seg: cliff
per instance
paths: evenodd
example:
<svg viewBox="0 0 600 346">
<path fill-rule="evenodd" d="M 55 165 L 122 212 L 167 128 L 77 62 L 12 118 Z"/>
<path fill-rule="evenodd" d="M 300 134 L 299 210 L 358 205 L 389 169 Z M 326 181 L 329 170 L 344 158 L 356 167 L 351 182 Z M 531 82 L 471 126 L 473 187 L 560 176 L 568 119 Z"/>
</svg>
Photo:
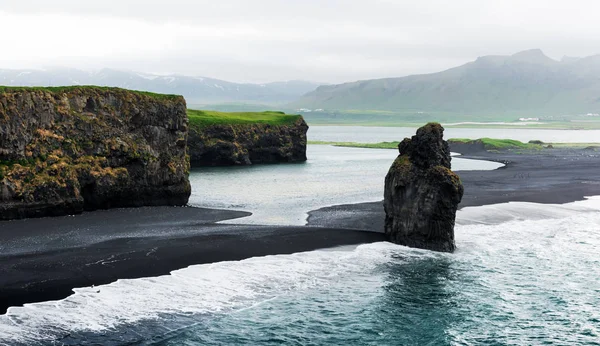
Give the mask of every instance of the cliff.
<svg viewBox="0 0 600 346">
<path fill-rule="evenodd" d="M 399 155 L 394 162 L 385 178 L 384 207 L 386 215 L 385 222 L 385 232 L 389 240 L 402 245 L 439 251 L 451 252 L 455 250 L 454 229 L 456 211 L 464 192 L 463 186 L 458 176 L 450 170 L 451 166 L 451 158 L 448 143 L 443 140 L 443 127 L 436 123 L 430 123 L 418 129 L 416 135 L 411 138 L 406 138 L 398 144 Z"/>
<path fill-rule="evenodd" d="M 298 115 L 289 115 L 279 112 L 245 113 L 229 113 L 188 110 L 191 124 L 188 145 L 192 166 L 217 166 L 293 162 L 306 162 L 307 125 L 302 117 Z"/>
<path fill-rule="evenodd" d="M 185 101 L 182 96 L 160 95 L 113 88 L 89 87 L 26 88 L 0 87 L 0 219 L 51 216 L 80 213 L 84 210 L 155 205 L 186 205 L 191 190 L 188 178 L 189 164 L 186 154 L 188 127 Z"/>
</svg>

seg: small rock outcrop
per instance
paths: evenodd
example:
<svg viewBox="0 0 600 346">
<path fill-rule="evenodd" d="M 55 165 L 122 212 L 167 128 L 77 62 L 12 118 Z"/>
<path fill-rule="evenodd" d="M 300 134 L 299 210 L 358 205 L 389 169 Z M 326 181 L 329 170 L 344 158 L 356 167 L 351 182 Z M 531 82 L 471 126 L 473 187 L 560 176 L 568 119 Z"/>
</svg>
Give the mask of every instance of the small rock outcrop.
<svg viewBox="0 0 600 346">
<path fill-rule="evenodd" d="M 190 158 L 192 167 L 242 165 L 276 163 L 282 163 L 303 162 L 307 160 L 306 151 L 308 126 L 302 117 L 298 116 L 297 120 L 292 124 L 286 125 L 277 125 L 257 123 L 253 124 L 213 125 L 200 128 L 191 127 L 188 142 Z"/>
<path fill-rule="evenodd" d="M 386 215 L 385 224 L 385 232 L 389 240 L 395 243 L 412 247 L 448 252 L 453 252 L 455 248 L 454 234 L 455 214 L 464 192 L 463 186 L 458 176 L 450 170 L 451 166 L 451 158 L 448 143 L 443 140 L 443 127 L 436 123 L 430 123 L 418 129 L 416 135 L 411 138 L 405 138 L 398 146 L 400 153 L 391 167 L 385 179 L 384 207 Z"/>
<path fill-rule="evenodd" d="M 186 152 L 188 125 L 185 100 L 181 96 L 163 95 L 100 87 L 17 88 L 0 87 L 0 220 L 73 214 L 87 210 L 155 205 L 186 205 L 191 191 L 188 178 L 189 162 Z"/>
</svg>

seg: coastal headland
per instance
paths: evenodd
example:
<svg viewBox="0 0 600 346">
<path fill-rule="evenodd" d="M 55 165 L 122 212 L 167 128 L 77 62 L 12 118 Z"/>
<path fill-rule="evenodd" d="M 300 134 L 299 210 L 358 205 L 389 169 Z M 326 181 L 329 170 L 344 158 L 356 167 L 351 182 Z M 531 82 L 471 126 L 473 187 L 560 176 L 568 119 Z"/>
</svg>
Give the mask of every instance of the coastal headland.
<svg viewBox="0 0 600 346">
<path fill-rule="evenodd" d="M 88 86 L 42 88 L 32 87 L 0 87 L 0 220 L 66 215 L 101 209 L 148 206 L 182 206 L 187 204 L 191 189 L 188 177 L 190 167 L 302 162 L 306 161 L 306 135 L 308 127 L 302 116 L 275 112 L 228 113 L 211 111 L 186 110 L 186 101 L 181 96 L 156 94 L 115 88 Z"/>
<path fill-rule="evenodd" d="M 171 205 L 186 205 L 191 191 L 189 180 L 189 159 L 186 152 L 188 125 L 185 100 L 181 96 L 156 94 L 113 88 L 86 86 L 47 88 L 0 87 L 0 220 L 75 214 L 88 210 L 128 207 Z"/>
<path fill-rule="evenodd" d="M 235 112 L 231 113 L 212 111 L 190 110 L 187 113 L 190 121 L 190 129 L 188 143 L 189 153 L 192 167 L 284 163 L 303 162 L 307 160 L 306 151 L 308 126 L 302 116 L 286 114 L 282 112 L 269 111 L 263 112 Z"/>
</svg>

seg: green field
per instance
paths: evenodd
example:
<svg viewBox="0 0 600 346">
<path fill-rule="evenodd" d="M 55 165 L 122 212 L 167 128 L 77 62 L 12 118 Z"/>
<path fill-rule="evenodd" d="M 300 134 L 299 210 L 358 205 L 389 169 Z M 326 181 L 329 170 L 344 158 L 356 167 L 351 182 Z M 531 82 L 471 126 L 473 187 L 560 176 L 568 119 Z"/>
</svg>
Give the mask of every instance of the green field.
<svg viewBox="0 0 600 346">
<path fill-rule="evenodd" d="M 226 112 L 259 112 L 270 111 L 274 109 L 280 110 L 280 107 L 273 105 L 260 104 L 250 103 L 232 103 L 210 104 L 196 104 L 191 102 L 187 105 L 189 109 L 196 109 L 213 111 Z M 289 110 L 284 110 L 287 112 L 294 113 L 291 109 Z"/>
<path fill-rule="evenodd" d="M 452 143 L 469 144 L 475 144 L 482 143 L 486 150 L 493 150 L 516 149 L 541 149 L 543 145 L 543 142 L 535 143 L 524 143 L 520 141 L 516 140 L 506 139 L 502 139 L 482 138 L 474 140 L 461 138 L 453 138 L 448 140 L 448 141 Z"/>
<path fill-rule="evenodd" d="M 257 112 L 226 112 L 199 110 L 195 110 L 187 109 L 190 125 L 198 128 L 216 125 L 231 125 L 254 124 L 287 125 L 294 124 L 302 116 L 298 115 L 289 115 L 282 112 L 273 111 Z"/>
<path fill-rule="evenodd" d="M 198 105 L 188 105 L 189 108 L 204 109 L 226 112 L 262 112 L 275 108 L 290 114 L 301 114 L 309 126 L 370 126 L 393 127 L 406 127 L 417 128 L 428 122 L 440 122 L 444 127 L 453 128 L 500 128 L 523 129 L 600 129 L 600 117 L 590 117 L 579 115 L 545 116 L 541 114 L 526 112 L 505 113 L 501 112 L 469 113 L 445 112 L 441 111 L 433 112 L 398 111 L 348 109 L 343 110 L 301 111 L 282 105 L 272 105 L 241 103 L 224 103 L 222 104 Z M 518 120 L 520 117 L 540 119 L 538 123 L 526 124 Z"/>
<path fill-rule="evenodd" d="M 486 150 L 526 149 L 535 150 L 542 149 L 550 145 L 554 148 L 575 148 L 600 147 L 600 143 L 545 143 L 533 141 L 529 143 L 524 143 L 516 140 L 506 139 L 501 139 L 483 138 L 475 140 L 456 138 L 452 138 L 448 140 L 451 143 L 475 144 L 475 142 L 481 142 Z M 399 142 L 362 143 L 350 142 L 337 142 L 315 141 L 308 141 L 308 144 L 317 145 L 330 145 L 344 147 L 368 148 L 379 149 L 397 149 Z"/>
<path fill-rule="evenodd" d="M 428 122 L 438 122 L 447 128 L 499 128 L 522 129 L 600 129 L 600 118 L 593 118 L 582 116 L 555 116 L 545 118 L 541 115 L 538 123 L 526 123 L 519 121 L 519 115 L 487 114 L 464 114 L 437 112 L 433 113 L 423 113 L 405 112 L 345 110 L 347 111 L 330 111 L 301 113 L 309 125 L 328 126 L 370 126 L 393 127 L 413 127 L 417 128 Z M 534 114 L 528 114 L 523 117 L 538 117 Z"/>
<path fill-rule="evenodd" d="M 319 145 L 330 145 L 342 147 L 370 148 L 377 149 L 397 149 L 399 142 L 391 142 L 369 143 L 343 142 L 338 142 L 316 141 L 308 141 L 308 144 Z"/>
</svg>

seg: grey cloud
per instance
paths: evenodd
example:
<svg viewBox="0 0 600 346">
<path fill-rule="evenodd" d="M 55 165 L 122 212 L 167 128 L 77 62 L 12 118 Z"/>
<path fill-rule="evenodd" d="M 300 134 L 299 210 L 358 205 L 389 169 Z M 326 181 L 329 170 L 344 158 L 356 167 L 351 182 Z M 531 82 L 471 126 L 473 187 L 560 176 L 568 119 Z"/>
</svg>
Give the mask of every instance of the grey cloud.
<svg viewBox="0 0 600 346">
<path fill-rule="evenodd" d="M 264 81 L 295 79 L 306 79 L 327 82 L 335 82 L 432 72 L 458 65 L 482 55 L 505 54 L 532 48 L 541 48 L 552 57 L 559 58 L 563 55 L 589 55 L 600 53 L 600 40 L 596 34 L 600 29 L 600 22 L 594 17 L 600 10 L 600 2 L 577 0 L 567 2 L 534 0 L 454 0 L 401 1 L 387 0 L 224 0 L 219 1 L 109 0 L 100 1 L 62 0 L 20 0 L 0 3 L 0 12 L 31 16 L 31 22 L 24 25 L 36 26 L 35 16 L 50 14 L 68 15 L 80 18 L 118 18 L 135 23 L 150 23 L 167 31 L 172 25 L 185 28 L 174 32 L 167 42 L 157 42 L 169 47 L 149 54 L 132 42 L 132 51 L 126 56 L 108 53 L 85 58 L 61 57 L 53 58 L 37 57 L 38 64 L 60 64 L 83 68 L 123 68 L 153 72 L 200 75 L 237 81 Z M 69 40 L 69 33 L 64 33 L 64 39 Z M 117 33 L 113 40 L 121 39 Z"/>
</svg>

